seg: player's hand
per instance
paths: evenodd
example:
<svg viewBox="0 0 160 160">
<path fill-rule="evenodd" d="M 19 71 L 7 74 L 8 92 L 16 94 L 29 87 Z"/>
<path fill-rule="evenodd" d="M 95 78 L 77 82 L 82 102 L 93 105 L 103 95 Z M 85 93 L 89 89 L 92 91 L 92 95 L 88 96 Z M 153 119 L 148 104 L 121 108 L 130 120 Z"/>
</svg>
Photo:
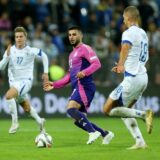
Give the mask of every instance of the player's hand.
<svg viewBox="0 0 160 160">
<path fill-rule="evenodd" d="M 12 45 L 10 44 L 9 44 L 6 50 L 7 56 L 10 56 L 10 49 Z"/>
<path fill-rule="evenodd" d="M 118 63 L 115 63 L 116 67 L 115 65 L 111 70 L 112 72 L 119 73 L 124 73 L 125 69 L 123 65 L 119 65 Z"/>
<path fill-rule="evenodd" d="M 43 83 L 43 88 L 45 91 L 49 91 L 53 89 L 54 88 L 53 83 L 54 82 L 46 81 Z"/>
<path fill-rule="evenodd" d="M 85 74 L 81 71 L 77 73 L 76 77 L 79 78 L 84 78 L 85 76 Z"/>
<path fill-rule="evenodd" d="M 112 68 L 111 71 L 116 73 L 117 71 L 117 66 L 116 66 Z"/>
<path fill-rule="evenodd" d="M 42 76 L 43 83 L 49 81 L 48 73 L 43 73 Z"/>
<path fill-rule="evenodd" d="M 123 65 L 117 65 L 117 73 L 124 73 L 125 69 Z"/>
</svg>

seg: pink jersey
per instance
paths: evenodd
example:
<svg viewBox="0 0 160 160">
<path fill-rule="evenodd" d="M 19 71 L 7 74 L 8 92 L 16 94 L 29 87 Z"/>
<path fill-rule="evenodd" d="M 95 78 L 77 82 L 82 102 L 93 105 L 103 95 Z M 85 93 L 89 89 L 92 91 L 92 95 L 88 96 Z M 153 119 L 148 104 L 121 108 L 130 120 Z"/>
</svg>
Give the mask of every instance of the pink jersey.
<svg viewBox="0 0 160 160">
<path fill-rule="evenodd" d="M 75 88 L 79 83 L 79 81 L 81 85 L 86 86 L 86 85 L 88 86 L 93 84 L 92 75 L 93 73 L 101 67 L 101 64 L 96 54 L 91 47 L 85 44 L 81 44 L 79 45 L 73 49 L 74 50 L 70 53 L 69 60 L 69 73 L 62 79 L 53 83 L 54 87 L 56 88 L 60 88 L 64 86 L 70 82 L 71 82 L 72 88 Z M 79 80 L 76 76 L 78 72 L 79 72 L 81 71 L 86 75 L 84 78 L 80 79 Z"/>
</svg>

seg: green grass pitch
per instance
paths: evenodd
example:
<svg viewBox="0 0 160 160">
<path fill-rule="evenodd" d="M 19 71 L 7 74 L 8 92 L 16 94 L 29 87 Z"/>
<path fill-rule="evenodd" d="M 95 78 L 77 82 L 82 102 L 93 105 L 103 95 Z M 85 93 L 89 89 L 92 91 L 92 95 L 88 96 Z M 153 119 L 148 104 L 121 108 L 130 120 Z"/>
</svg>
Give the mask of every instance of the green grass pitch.
<svg viewBox="0 0 160 160">
<path fill-rule="evenodd" d="M 101 145 L 102 139 L 100 138 L 94 143 L 91 145 L 85 145 L 88 138 L 88 134 L 80 129 L 73 125 L 73 121 L 68 118 L 63 118 L 47 119 L 46 124 L 46 129 L 49 134 L 53 136 L 53 144 L 52 148 L 38 148 L 35 146 L 34 139 L 38 133 L 38 127 L 35 121 L 31 119 L 25 119 L 21 118 L 19 121 L 20 123 L 20 127 L 17 133 L 12 135 L 8 134 L 8 129 L 10 126 L 11 121 L 2 119 L 0 121 L 0 159 L 3 160 L 160 160 L 160 127 L 159 123 L 160 119 L 156 118 L 154 120 L 154 125 L 153 132 L 150 136 L 146 132 L 146 127 L 144 122 L 138 119 L 139 126 L 147 143 L 149 148 L 142 150 L 127 150 L 126 148 L 134 144 L 134 141 L 128 131 L 125 127 L 121 119 L 115 118 L 106 118 L 90 118 L 91 121 L 106 129 L 113 131 L 115 133 L 115 137 L 109 145 Z"/>
</svg>

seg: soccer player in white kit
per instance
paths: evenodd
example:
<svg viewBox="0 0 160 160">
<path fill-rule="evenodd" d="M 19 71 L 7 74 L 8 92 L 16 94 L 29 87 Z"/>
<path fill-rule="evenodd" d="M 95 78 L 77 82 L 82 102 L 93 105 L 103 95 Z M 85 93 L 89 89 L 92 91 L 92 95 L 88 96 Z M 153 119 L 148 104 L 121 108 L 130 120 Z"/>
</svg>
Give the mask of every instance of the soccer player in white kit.
<svg viewBox="0 0 160 160">
<path fill-rule="evenodd" d="M 148 81 L 148 77 L 146 71 L 145 65 L 149 57 L 148 54 L 148 39 L 146 34 L 144 30 L 138 26 L 139 12 L 135 6 L 129 6 L 125 9 L 123 14 L 124 22 L 128 29 L 122 33 L 122 42 L 119 60 L 115 67 L 112 68 L 112 71 L 116 73 L 124 73 L 124 78 L 122 82 L 112 91 L 104 106 L 104 114 L 111 116 L 116 116 L 121 117 L 124 122 L 126 126 L 129 130 L 136 142 L 133 146 L 128 149 L 135 149 L 146 148 L 147 146 L 139 129 L 137 122 L 135 118 L 140 118 L 145 120 L 147 127 L 147 131 L 150 135 L 152 128 L 153 113 L 151 110 L 143 111 L 137 110 L 132 108 L 135 103 L 145 90 L 147 86 Z"/>
<path fill-rule="evenodd" d="M 22 27 L 16 27 L 14 31 L 15 41 L 15 45 L 11 46 L 10 44 L 4 54 L 3 58 L 0 62 L 0 69 L 4 70 L 8 63 L 8 71 L 9 83 L 10 87 L 5 96 L 6 98 L 7 103 L 10 109 L 10 111 L 12 118 L 12 124 L 9 130 L 9 133 L 15 133 L 17 130 L 19 126 L 17 112 L 16 102 L 22 106 L 25 112 L 27 112 L 36 120 L 40 127 L 40 131 L 44 131 L 44 123 L 45 119 L 44 118 L 40 118 L 36 111 L 31 105 L 27 96 L 27 94 L 30 90 L 32 86 L 33 79 L 34 61 L 36 57 L 40 57 L 42 60 L 43 64 L 44 72 L 42 76 L 43 81 L 48 80 L 48 59 L 46 54 L 40 49 L 31 47 L 26 45 L 27 35 L 27 34 L 26 30 Z"/>
</svg>

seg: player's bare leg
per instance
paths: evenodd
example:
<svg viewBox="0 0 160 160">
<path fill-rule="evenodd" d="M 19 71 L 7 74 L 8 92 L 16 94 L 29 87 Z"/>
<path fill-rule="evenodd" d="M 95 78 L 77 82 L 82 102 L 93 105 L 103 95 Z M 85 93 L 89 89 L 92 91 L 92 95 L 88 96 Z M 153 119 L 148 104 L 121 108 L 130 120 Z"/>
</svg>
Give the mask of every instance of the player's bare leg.
<svg viewBox="0 0 160 160">
<path fill-rule="evenodd" d="M 109 115 L 109 114 L 112 109 L 113 108 L 117 106 L 118 106 L 118 101 L 117 100 L 113 100 L 110 98 L 108 98 L 104 105 L 103 110 L 103 111 L 105 115 Z"/>
</svg>

